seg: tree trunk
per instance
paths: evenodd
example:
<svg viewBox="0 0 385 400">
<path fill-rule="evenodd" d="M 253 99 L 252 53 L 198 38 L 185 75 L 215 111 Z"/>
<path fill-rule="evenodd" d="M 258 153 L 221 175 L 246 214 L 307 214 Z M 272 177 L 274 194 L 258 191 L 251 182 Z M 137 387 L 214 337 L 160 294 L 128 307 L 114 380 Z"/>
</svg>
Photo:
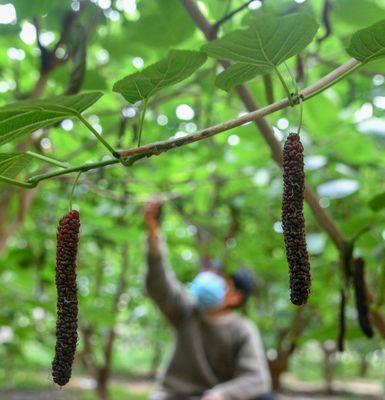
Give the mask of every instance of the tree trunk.
<svg viewBox="0 0 385 400">
<path fill-rule="evenodd" d="M 269 365 L 272 382 L 273 390 L 278 392 L 281 388 L 281 379 L 282 373 L 283 373 L 287 370 L 289 357 L 282 357 L 282 355 L 279 355 L 276 359 L 272 360 L 269 360 Z"/>
<path fill-rule="evenodd" d="M 77 353 L 80 361 L 87 375 L 95 375 L 94 372 L 95 364 L 94 357 L 92 349 L 91 341 L 91 337 L 93 333 L 93 327 L 89 324 L 87 325 L 83 325 L 79 328 L 82 335 L 83 342 L 83 346 L 82 351 Z"/>
<path fill-rule="evenodd" d="M 97 395 L 99 399 L 100 400 L 108 400 L 109 398 L 107 386 L 108 376 L 108 371 L 105 367 L 101 367 L 97 370 L 96 379 L 97 384 L 96 389 Z"/>
<path fill-rule="evenodd" d="M 119 300 L 126 287 L 126 276 L 129 268 L 128 249 L 127 243 L 122 246 L 122 267 L 111 311 L 115 317 L 115 322 L 109 330 L 106 337 L 103 350 L 104 356 L 104 361 L 102 366 L 96 368 L 96 377 L 97 385 L 96 389 L 97 395 L 100 400 L 108 400 L 108 388 L 107 386 L 111 371 L 112 359 L 114 342 L 116 337 L 116 333 L 115 329 Z"/>
<path fill-rule="evenodd" d="M 324 377 L 326 385 L 326 392 L 330 395 L 333 391 L 332 386 L 333 382 L 333 378 L 334 364 L 332 358 L 331 359 L 332 352 L 327 350 L 323 347 L 324 353 Z"/>
<path fill-rule="evenodd" d="M 364 354 L 360 356 L 359 371 L 359 376 L 364 378 L 365 377 L 367 376 L 369 368 L 369 362 L 366 354 Z"/>
<path fill-rule="evenodd" d="M 161 346 L 159 342 L 155 342 L 153 355 L 150 368 L 150 374 L 149 372 L 150 377 L 155 377 L 157 372 L 158 367 L 161 359 L 162 354 L 162 350 Z"/>
</svg>

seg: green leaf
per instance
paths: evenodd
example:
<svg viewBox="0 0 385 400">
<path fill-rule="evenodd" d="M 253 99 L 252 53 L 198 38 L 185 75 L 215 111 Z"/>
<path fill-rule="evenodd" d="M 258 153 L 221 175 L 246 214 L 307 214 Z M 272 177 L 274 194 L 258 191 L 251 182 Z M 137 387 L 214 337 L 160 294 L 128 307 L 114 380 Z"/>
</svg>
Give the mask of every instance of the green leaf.
<svg viewBox="0 0 385 400">
<path fill-rule="evenodd" d="M 368 209 L 367 211 L 359 215 L 352 216 L 347 220 L 341 223 L 341 227 L 345 235 L 349 238 L 353 238 L 362 234 L 366 230 L 372 227 L 383 223 L 383 218 L 379 218 L 379 216 L 370 212 Z"/>
<path fill-rule="evenodd" d="M 166 58 L 146 68 L 141 71 L 127 76 L 114 84 L 113 90 L 119 93 L 130 103 L 134 103 L 140 100 L 147 99 L 163 88 L 171 86 L 187 78 L 205 62 L 207 57 L 204 53 L 200 52 L 183 50 L 171 50 Z"/>
<path fill-rule="evenodd" d="M 136 43 L 142 47 L 147 45 L 152 50 L 157 47 L 169 48 L 177 45 L 183 41 L 190 38 L 196 28 L 194 23 L 184 7 L 179 0 L 169 0 L 165 1 L 151 0 L 138 3 L 138 10 L 141 16 L 137 21 L 129 21 L 124 24 L 124 33 L 125 47 L 129 41 L 130 45 Z"/>
<path fill-rule="evenodd" d="M 360 61 L 364 63 L 368 62 L 371 60 L 385 56 L 385 19 L 367 28 L 358 31 L 352 36 L 350 44 L 347 51 L 351 56 Z"/>
<path fill-rule="evenodd" d="M 216 86 L 228 92 L 234 85 L 242 83 L 252 79 L 256 76 L 265 73 L 263 67 L 249 64 L 237 63 L 231 65 L 218 75 L 215 82 Z M 270 66 L 265 68 L 266 73 L 270 72 L 271 68 Z"/>
<path fill-rule="evenodd" d="M 339 0 L 333 3 L 333 12 L 331 15 L 332 19 L 331 23 L 336 27 L 339 33 L 347 30 L 352 33 L 358 29 L 362 29 L 379 21 L 384 14 L 384 4 L 380 4 L 380 2 L 371 0 Z"/>
<path fill-rule="evenodd" d="M 369 202 L 369 207 L 374 211 L 379 211 L 384 208 L 385 208 L 385 192 L 378 194 L 372 198 Z"/>
<path fill-rule="evenodd" d="M 51 0 L 43 0 L 35 1 L 31 2 L 27 0 L 13 0 L 13 4 L 16 10 L 18 20 L 27 19 L 32 17 L 36 17 L 46 13 L 51 10 L 54 6 L 54 2 Z"/>
<path fill-rule="evenodd" d="M 92 105 L 102 96 L 102 92 L 90 92 L 71 96 L 59 96 L 41 100 L 26 100 L 11 104 L 4 107 L 0 108 L 0 146 L 15 139 L 24 134 L 30 133 L 38 129 L 43 128 L 58 122 L 65 118 L 74 117 Z"/>
<path fill-rule="evenodd" d="M 32 157 L 25 153 L 0 153 L 0 176 L 11 178 L 15 178 L 21 171 L 23 169 L 28 166 L 32 158 Z"/>
<path fill-rule="evenodd" d="M 203 46 L 203 50 L 210 56 L 219 59 L 228 59 L 235 61 L 234 65 L 220 74 L 217 79 L 218 86 L 227 89 L 235 84 L 244 82 L 253 78 L 258 75 L 267 73 L 281 63 L 299 52 L 310 43 L 317 31 L 318 25 L 311 15 L 304 13 L 297 13 L 281 17 L 271 15 L 258 16 L 252 19 L 248 28 L 234 31 L 217 40 Z"/>
</svg>

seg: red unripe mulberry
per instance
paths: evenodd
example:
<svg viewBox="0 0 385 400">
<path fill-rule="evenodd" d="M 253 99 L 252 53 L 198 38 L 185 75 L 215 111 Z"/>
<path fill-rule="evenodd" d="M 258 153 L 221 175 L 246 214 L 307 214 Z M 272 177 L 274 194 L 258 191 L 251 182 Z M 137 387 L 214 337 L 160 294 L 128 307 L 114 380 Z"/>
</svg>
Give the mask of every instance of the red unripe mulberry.
<svg viewBox="0 0 385 400">
<path fill-rule="evenodd" d="M 290 279 L 290 297 L 293 304 L 297 305 L 301 305 L 305 304 L 309 295 L 311 282 L 310 267 L 306 243 L 305 228 L 305 222 L 303 212 L 303 206 L 305 179 L 304 168 L 303 147 L 298 134 L 290 134 L 285 143 L 283 151 L 283 181 L 282 224 L 287 258 L 289 267 Z"/>
<path fill-rule="evenodd" d="M 75 354 L 77 341 L 78 302 L 77 297 L 76 270 L 76 262 L 78 243 L 78 235 L 80 226 L 79 211 L 72 210 L 61 219 L 59 223 L 57 235 L 56 270 L 57 304 L 57 312 L 56 335 L 55 357 L 52 363 L 52 374 L 54 382 L 61 386 L 65 385 L 69 381 Z"/>
</svg>

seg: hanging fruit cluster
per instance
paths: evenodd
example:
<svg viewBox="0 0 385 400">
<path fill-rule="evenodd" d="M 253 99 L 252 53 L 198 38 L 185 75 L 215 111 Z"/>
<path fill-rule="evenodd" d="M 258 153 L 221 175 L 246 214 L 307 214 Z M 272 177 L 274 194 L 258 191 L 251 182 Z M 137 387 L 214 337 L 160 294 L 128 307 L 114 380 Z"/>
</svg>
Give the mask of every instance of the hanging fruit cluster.
<svg viewBox="0 0 385 400">
<path fill-rule="evenodd" d="M 309 260 L 306 243 L 305 228 L 305 224 L 303 212 L 304 189 L 305 183 L 303 148 L 299 135 L 291 133 L 288 137 L 285 143 L 283 151 L 283 181 L 282 224 L 287 258 L 289 267 L 290 279 L 290 297 L 293 304 L 298 305 L 302 305 L 306 303 L 310 292 L 311 281 Z"/>
<path fill-rule="evenodd" d="M 57 235 L 56 270 L 57 306 L 56 341 L 54 361 L 52 363 L 52 374 L 54 382 L 61 386 L 65 385 L 70 379 L 77 341 L 77 330 L 78 308 L 76 276 L 76 262 L 78 243 L 78 236 L 80 225 L 80 216 L 78 211 L 72 210 L 61 219 L 59 223 Z"/>
<path fill-rule="evenodd" d="M 353 266 L 353 283 L 357 313 L 358 317 L 358 321 L 362 331 L 368 338 L 372 338 L 374 334 L 369 317 L 368 301 L 366 292 L 365 277 L 364 279 L 365 262 L 363 258 L 359 257 L 354 259 Z"/>
<path fill-rule="evenodd" d="M 339 307 L 338 326 L 339 332 L 338 330 L 337 346 L 337 350 L 341 352 L 345 351 L 344 350 L 344 345 L 346 330 L 346 297 L 345 292 L 344 290 L 340 290 L 340 302 Z"/>
</svg>

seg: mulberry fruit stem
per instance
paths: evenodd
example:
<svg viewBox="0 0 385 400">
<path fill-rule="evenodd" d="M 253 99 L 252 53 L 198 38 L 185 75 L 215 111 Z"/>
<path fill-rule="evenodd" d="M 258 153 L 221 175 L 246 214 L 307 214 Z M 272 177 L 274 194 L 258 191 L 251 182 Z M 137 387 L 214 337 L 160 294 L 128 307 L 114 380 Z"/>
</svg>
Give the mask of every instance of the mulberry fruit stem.
<svg viewBox="0 0 385 400">
<path fill-rule="evenodd" d="M 288 137 L 285 143 L 283 151 L 283 180 L 282 223 L 285 247 L 289 267 L 290 281 L 290 297 L 293 304 L 298 305 L 302 305 L 306 303 L 310 292 L 311 281 L 309 260 L 306 243 L 305 228 L 305 222 L 303 212 L 304 189 L 305 179 L 304 169 L 303 148 L 298 134 L 291 133 Z"/>
<path fill-rule="evenodd" d="M 81 174 L 82 174 L 82 171 L 79 171 L 75 178 L 75 179 L 71 188 L 70 194 L 69 197 L 69 209 L 72 210 L 73 196 L 75 189 L 77 183 L 79 179 Z"/>
<path fill-rule="evenodd" d="M 57 306 L 56 339 L 55 354 L 52 364 L 52 371 L 53 381 L 61 386 L 65 385 L 69 381 L 75 354 L 77 341 L 77 330 L 78 308 L 76 276 L 76 262 L 78 243 L 78 236 L 80 225 L 80 216 L 78 211 L 72 210 L 60 220 L 57 235 L 56 268 Z"/>
<path fill-rule="evenodd" d="M 359 257 L 354 259 L 353 270 L 353 282 L 355 297 L 356 307 L 358 315 L 358 320 L 360 327 L 362 331 L 368 338 L 372 338 L 374 335 L 373 329 L 369 317 L 368 302 L 366 294 L 365 283 L 365 262 L 363 258 Z"/>
</svg>

